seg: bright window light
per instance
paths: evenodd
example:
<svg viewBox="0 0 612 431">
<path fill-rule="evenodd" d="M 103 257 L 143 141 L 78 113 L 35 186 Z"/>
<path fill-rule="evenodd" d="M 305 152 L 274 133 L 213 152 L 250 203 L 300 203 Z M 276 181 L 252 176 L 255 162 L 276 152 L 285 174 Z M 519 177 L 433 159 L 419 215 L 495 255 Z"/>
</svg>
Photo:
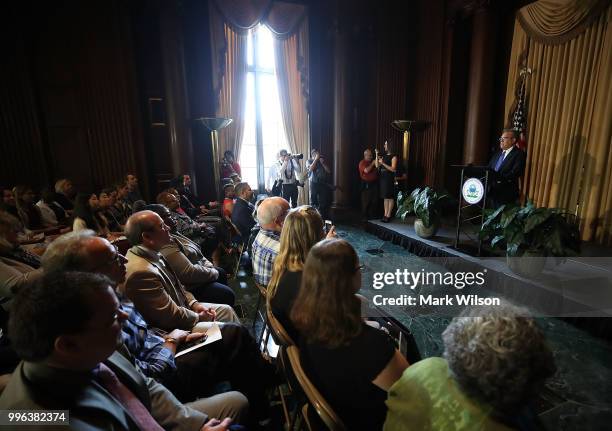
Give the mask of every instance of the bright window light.
<svg viewBox="0 0 612 431">
<path fill-rule="evenodd" d="M 276 154 L 282 149 L 289 149 L 282 119 L 275 72 L 274 41 L 271 31 L 264 25 L 260 25 L 249 33 L 247 45 L 247 62 L 248 66 L 245 120 L 245 127 L 239 159 L 242 171 L 242 179 L 250 184 L 253 189 L 264 189 L 268 170 L 276 160 Z"/>
</svg>

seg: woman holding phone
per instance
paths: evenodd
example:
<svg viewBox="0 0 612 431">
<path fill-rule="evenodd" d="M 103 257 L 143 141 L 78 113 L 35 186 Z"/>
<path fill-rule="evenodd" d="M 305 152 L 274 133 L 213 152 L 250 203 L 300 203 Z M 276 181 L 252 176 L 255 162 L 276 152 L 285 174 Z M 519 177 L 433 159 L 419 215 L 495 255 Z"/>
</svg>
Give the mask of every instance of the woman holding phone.
<svg viewBox="0 0 612 431">
<path fill-rule="evenodd" d="M 384 144 L 384 154 L 380 155 L 377 149 L 375 150 L 376 154 L 375 165 L 379 170 L 380 196 L 384 201 L 384 215 L 381 221 L 387 223 L 391 220 L 395 199 L 395 174 L 398 164 L 398 157 L 391 153 L 389 142 L 391 140 L 386 140 Z"/>
</svg>

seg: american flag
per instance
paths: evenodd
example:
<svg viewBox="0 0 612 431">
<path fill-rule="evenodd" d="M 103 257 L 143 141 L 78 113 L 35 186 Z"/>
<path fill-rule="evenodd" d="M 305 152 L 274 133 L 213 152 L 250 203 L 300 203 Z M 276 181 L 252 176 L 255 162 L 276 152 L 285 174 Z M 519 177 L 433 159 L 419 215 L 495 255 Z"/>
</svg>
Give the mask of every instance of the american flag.
<svg viewBox="0 0 612 431">
<path fill-rule="evenodd" d="M 512 116 L 512 127 L 519 132 L 519 139 L 516 146 L 525 151 L 527 143 L 526 137 L 527 135 L 527 117 L 526 94 L 526 84 L 527 76 L 532 73 L 530 68 L 524 67 L 520 73 L 521 78 L 519 91 L 518 92 L 518 98 L 515 110 Z"/>
</svg>

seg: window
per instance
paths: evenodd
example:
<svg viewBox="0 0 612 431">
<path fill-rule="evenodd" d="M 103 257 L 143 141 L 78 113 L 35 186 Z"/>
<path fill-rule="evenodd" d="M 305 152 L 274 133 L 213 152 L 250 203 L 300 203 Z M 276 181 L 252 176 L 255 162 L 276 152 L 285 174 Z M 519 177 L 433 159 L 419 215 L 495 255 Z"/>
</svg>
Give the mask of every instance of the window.
<svg viewBox="0 0 612 431">
<path fill-rule="evenodd" d="M 283 148 L 288 149 L 288 144 L 282 120 L 275 72 L 274 43 L 271 31 L 264 25 L 260 25 L 249 33 L 247 45 L 247 63 L 248 67 L 245 121 L 245 127 L 241 149 L 240 158 L 242 173 L 242 179 L 250 184 L 253 189 L 263 191 L 269 169 L 276 160 L 276 154 Z"/>
</svg>

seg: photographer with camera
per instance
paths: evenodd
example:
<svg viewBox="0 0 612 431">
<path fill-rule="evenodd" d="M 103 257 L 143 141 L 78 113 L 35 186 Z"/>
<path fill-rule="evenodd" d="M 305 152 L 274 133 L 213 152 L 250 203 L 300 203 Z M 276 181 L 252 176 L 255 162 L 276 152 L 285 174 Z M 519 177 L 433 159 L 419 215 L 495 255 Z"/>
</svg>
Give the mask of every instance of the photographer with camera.
<svg viewBox="0 0 612 431">
<path fill-rule="evenodd" d="M 329 219 L 329 209 L 331 205 L 331 195 L 332 187 L 329 182 L 331 172 L 325 161 L 325 159 L 320 153 L 318 149 L 311 149 L 311 159 L 307 160 L 308 174 L 310 181 L 310 204 L 316 208 L 324 219 Z"/>
<path fill-rule="evenodd" d="M 224 151 L 224 156 L 220 164 L 221 169 L 220 170 L 220 175 L 221 179 L 227 178 L 231 178 L 233 174 L 237 174 L 241 178 L 241 168 L 239 164 L 235 160 L 235 156 L 231 150 Z"/>
<path fill-rule="evenodd" d="M 291 203 L 291 207 L 293 208 L 297 207 L 298 191 L 297 187 L 299 182 L 298 177 L 302 171 L 298 160 L 303 159 L 303 154 L 295 154 L 293 155 L 287 152 L 288 151 L 284 149 L 280 151 L 281 163 L 282 161 L 279 171 L 279 178 L 282 182 L 282 187 L 281 196 L 286 200 Z"/>
</svg>

